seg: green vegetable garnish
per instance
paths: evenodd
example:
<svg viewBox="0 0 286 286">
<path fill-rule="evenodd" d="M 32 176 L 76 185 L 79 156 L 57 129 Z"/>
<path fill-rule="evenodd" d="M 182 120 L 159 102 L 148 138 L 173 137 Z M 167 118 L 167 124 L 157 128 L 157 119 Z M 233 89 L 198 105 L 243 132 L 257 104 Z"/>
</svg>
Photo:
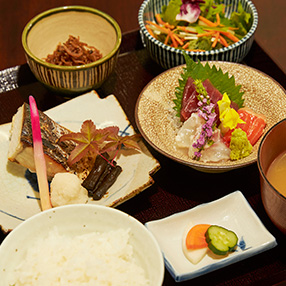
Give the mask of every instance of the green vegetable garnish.
<svg viewBox="0 0 286 286">
<path fill-rule="evenodd" d="M 205 232 L 206 241 L 208 244 L 209 249 L 214 253 L 218 255 L 225 255 L 235 250 L 238 242 L 238 238 L 236 234 L 232 231 L 227 229 L 220 226 L 213 225 L 208 228 L 208 229 L 206 233 Z"/>
<path fill-rule="evenodd" d="M 176 99 L 172 100 L 175 104 L 174 108 L 177 112 L 177 116 L 180 117 L 181 105 L 182 100 L 183 96 L 183 92 L 188 78 L 191 77 L 195 80 L 195 79 L 199 79 L 202 81 L 209 79 L 213 86 L 219 90 L 221 94 L 227 93 L 230 100 L 236 103 L 239 108 L 243 107 L 244 100 L 242 97 L 245 92 L 240 92 L 241 85 L 235 85 L 235 81 L 234 76 L 229 76 L 228 72 L 224 73 L 220 68 L 218 70 L 214 64 L 211 68 L 207 62 L 204 66 L 200 61 L 197 62 L 193 61 L 185 52 L 184 55 L 186 63 L 186 67 L 183 68 L 183 72 L 179 81 L 179 86 L 175 90 Z"/>
<path fill-rule="evenodd" d="M 252 150 L 252 146 L 248 140 L 246 132 L 242 130 L 239 127 L 232 132 L 231 138 L 230 145 L 229 147 L 231 151 L 230 155 L 230 159 L 233 160 L 237 160 L 241 159 L 250 155 Z"/>
</svg>

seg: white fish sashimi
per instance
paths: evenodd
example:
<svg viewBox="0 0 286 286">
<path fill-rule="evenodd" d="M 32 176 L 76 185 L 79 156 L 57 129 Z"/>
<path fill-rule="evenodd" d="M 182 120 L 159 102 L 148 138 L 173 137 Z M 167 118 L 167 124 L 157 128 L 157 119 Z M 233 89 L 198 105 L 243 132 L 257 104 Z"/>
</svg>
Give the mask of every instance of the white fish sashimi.
<svg viewBox="0 0 286 286">
<path fill-rule="evenodd" d="M 217 129 L 215 132 L 216 132 L 219 134 L 215 134 L 214 139 L 214 144 L 213 144 L 207 148 L 206 148 L 201 152 L 202 154 L 200 161 L 207 162 L 217 162 L 230 159 L 230 150 L 224 143 L 221 138 L 220 134 L 220 130 Z"/>
<path fill-rule="evenodd" d="M 201 131 L 201 127 L 204 123 L 205 122 L 203 118 L 199 117 L 197 113 L 192 113 L 191 117 L 186 120 L 180 129 L 175 139 L 176 143 L 179 148 L 185 148 L 189 149 L 190 147 L 195 141 L 198 137 Z"/>
<path fill-rule="evenodd" d="M 193 113 L 190 118 L 186 120 L 180 129 L 175 139 L 176 145 L 179 148 L 185 149 L 189 157 L 192 158 L 194 157 L 194 153 L 196 150 L 192 145 L 196 142 L 200 135 L 202 128 L 202 126 L 206 121 L 197 114 L 198 113 Z M 226 146 L 222 140 L 220 130 L 216 129 L 211 139 L 215 142 L 211 145 L 206 145 L 204 149 L 201 153 L 202 155 L 199 161 L 206 162 L 217 162 L 230 159 L 230 149 Z"/>
</svg>

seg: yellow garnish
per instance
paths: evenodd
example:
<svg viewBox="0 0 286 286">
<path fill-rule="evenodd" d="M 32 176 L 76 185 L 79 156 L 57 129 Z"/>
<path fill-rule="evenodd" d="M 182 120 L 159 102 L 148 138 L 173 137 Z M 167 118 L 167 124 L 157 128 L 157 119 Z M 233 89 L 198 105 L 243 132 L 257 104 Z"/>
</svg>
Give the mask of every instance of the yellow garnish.
<svg viewBox="0 0 286 286">
<path fill-rule="evenodd" d="M 236 111 L 236 110 L 230 107 L 231 102 L 227 94 L 225 92 L 223 95 L 223 98 L 217 102 L 219 108 L 220 120 L 223 128 L 226 129 L 232 129 L 236 128 L 237 124 L 240 123 L 246 123 L 241 119 L 240 119 L 239 115 Z"/>
</svg>

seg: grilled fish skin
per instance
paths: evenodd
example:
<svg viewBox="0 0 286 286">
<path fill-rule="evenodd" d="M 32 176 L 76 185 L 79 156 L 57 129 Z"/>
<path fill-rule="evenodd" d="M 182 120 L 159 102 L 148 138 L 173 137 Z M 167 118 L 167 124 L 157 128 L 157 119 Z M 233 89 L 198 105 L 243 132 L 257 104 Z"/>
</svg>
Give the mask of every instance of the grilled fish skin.
<svg viewBox="0 0 286 286">
<path fill-rule="evenodd" d="M 70 130 L 62 126 L 54 121 L 43 112 L 39 111 L 39 114 L 41 130 L 43 146 L 47 169 L 47 174 L 50 179 L 57 173 L 62 172 L 71 172 L 76 171 L 69 166 L 67 162 L 69 155 L 76 145 L 73 141 L 69 141 L 59 142 L 60 137 L 65 134 L 71 133 Z M 12 123 L 8 153 L 8 160 L 19 164 L 29 169 L 33 172 L 36 172 L 35 167 L 33 149 L 33 142 L 30 115 L 30 106 L 25 102 L 20 108 L 19 106 L 17 113 L 13 116 Z"/>
</svg>

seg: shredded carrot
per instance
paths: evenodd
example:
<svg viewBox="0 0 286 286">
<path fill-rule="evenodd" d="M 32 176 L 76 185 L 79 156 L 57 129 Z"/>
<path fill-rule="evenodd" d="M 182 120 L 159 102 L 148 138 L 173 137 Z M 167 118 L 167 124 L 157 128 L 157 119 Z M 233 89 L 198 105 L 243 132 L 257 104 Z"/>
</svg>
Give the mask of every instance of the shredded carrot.
<svg viewBox="0 0 286 286">
<path fill-rule="evenodd" d="M 184 44 L 182 48 L 184 49 L 188 49 L 187 48 L 190 44 L 190 42 L 188 42 Z"/>
<path fill-rule="evenodd" d="M 213 48 L 216 46 L 219 39 L 220 33 L 218 32 L 216 32 L 215 37 L 215 39 L 212 45 Z"/>
<path fill-rule="evenodd" d="M 205 50 L 201 49 L 187 49 L 187 51 L 198 52 L 205 52 Z"/>
<path fill-rule="evenodd" d="M 223 38 L 220 34 L 219 39 L 219 40 L 223 46 L 228 47 L 228 43 L 227 42 L 224 38 L 224 36 Z"/>
<path fill-rule="evenodd" d="M 172 41 L 173 45 L 173 47 L 178 47 L 178 42 L 177 44 L 175 37 L 174 39 L 174 35 L 170 30 L 169 35 Z"/>
<path fill-rule="evenodd" d="M 199 20 L 201 21 L 201 25 L 204 25 L 204 31 L 201 33 L 197 33 L 195 29 L 191 27 L 181 26 L 175 26 L 170 24 L 162 19 L 159 13 L 155 15 L 156 22 L 146 21 L 146 28 L 153 37 L 158 38 L 154 30 L 165 34 L 166 36 L 164 44 L 177 48 L 179 47 L 187 51 L 202 52 L 206 50 L 194 49 L 188 49 L 191 42 L 186 36 L 185 32 L 186 33 L 196 35 L 198 38 L 203 37 L 213 37 L 214 39 L 212 44 L 212 48 L 216 48 L 218 41 L 227 48 L 228 44 L 224 36 L 234 42 L 240 41 L 239 40 L 232 31 L 238 29 L 231 27 L 226 27 L 221 23 L 221 19 L 219 13 L 216 14 L 216 22 L 213 22 L 204 17 L 200 15 Z M 183 31 L 184 33 L 177 31 Z"/>
<path fill-rule="evenodd" d="M 167 23 L 163 21 L 160 15 L 161 14 L 156 14 L 155 17 L 158 24 L 164 25 Z"/>
<path fill-rule="evenodd" d="M 204 17 L 203 16 L 199 16 L 199 19 L 206 24 L 211 27 L 213 27 L 217 26 L 217 24 L 212 22 Z"/>
<path fill-rule="evenodd" d="M 190 229 L 186 237 L 186 245 L 187 249 L 198 249 L 207 247 L 208 245 L 206 241 L 205 234 L 207 230 L 211 225 L 207 224 L 200 224 L 196 225 Z"/>
<path fill-rule="evenodd" d="M 217 24 L 216 22 L 217 27 L 219 24 L 220 26 L 220 17 L 218 13 L 216 13 Z"/>
<path fill-rule="evenodd" d="M 158 24 L 159 24 L 167 28 L 174 29 L 175 27 L 174 25 L 170 25 L 170 24 L 162 20 L 161 16 L 159 15 L 161 14 L 156 14 L 155 17 L 156 20 Z"/>
<path fill-rule="evenodd" d="M 163 32 L 167 34 L 169 33 L 169 29 L 167 29 L 151 21 L 146 21 L 147 24 L 152 25 L 157 28 Z"/>
<path fill-rule="evenodd" d="M 165 39 L 164 44 L 167 45 L 170 37 L 169 34 L 168 34 Z"/>
<path fill-rule="evenodd" d="M 182 46 L 183 44 L 184 46 L 184 42 L 175 34 L 173 33 L 172 32 L 173 36 L 178 43 L 178 44 Z"/>
<path fill-rule="evenodd" d="M 224 35 L 230 39 L 231 40 L 235 42 L 238 42 L 239 40 L 240 39 L 236 37 L 236 36 L 229 32 L 223 31 L 219 32 Z"/>
<path fill-rule="evenodd" d="M 209 31 L 211 32 L 200 33 L 202 34 L 197 34 L 197 37 L 211 36 L 215 34 L 217 32 L 215 31 Z"/>
<path fill-rule="evenodd" d="M 156 38 L 151 28 L 147 25 L 146 24 L 146 28 L 148 32 L 149 32 L 152 37 Z"/>
<path fill-rule="evenodd" d="M 188 33 L 197 34 L 197 32 L 191 30 L 186 27 L 182 26 L 177 26 L 176 28 L 179 30 L 183 31 Z"/>
<path fill-rule="evenodd" d="M 167 28 L 171 29 L 171 30 L 175 28 L 175 26 L 173 25 L 168 24 L 170 23 L 165 23 L 164 27 L 165 26 Z"/>
</svg>

